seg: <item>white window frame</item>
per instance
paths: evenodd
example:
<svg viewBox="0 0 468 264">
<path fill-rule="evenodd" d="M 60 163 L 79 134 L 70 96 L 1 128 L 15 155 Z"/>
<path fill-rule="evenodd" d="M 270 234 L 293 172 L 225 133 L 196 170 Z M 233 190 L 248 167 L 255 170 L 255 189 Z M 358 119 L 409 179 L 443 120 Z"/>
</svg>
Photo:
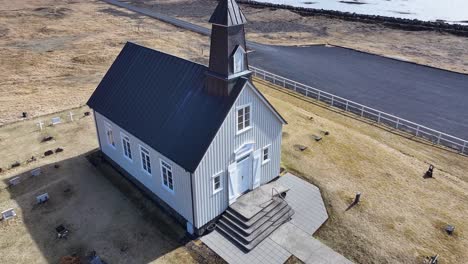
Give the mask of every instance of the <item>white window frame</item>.
<svg viewBox="0 0 468 264">
<path fill-rule="evenodd" d="M 162 159 L 160 159 L 161 180 L 161 183 L 164 189 L 165 189 L 171 193 L 174 193 L 175 190 L 174 175 L 172 168 L 172 165 L 168 164 L 170 163 Z M 162 169 L 165 169 L 171 173 L 170 175 L 172 183 L 172 189 L 170 188 L 169 183 L 169 177 L 167 180 L 167 186 L 164 182 L 164 170 Z"/>
<path fill-rule="evenodd" d="M 143 172 L 152 177 L 153 167 L 151 163 L 151 158 L 150 151 L 146 148 L 140 145 L 140 152 L 141 168 Z M 147 169 L 148 168 L 149 168 L 149 172 L 146 168 L 145 170 L 145 165 Z M 143 154 L 145 154 L 145 158 L 144 159 Z M 148 167 L 147 162 L 149 162 L 149 166 Z M 147 160 L 146 158 L 147 156 Z M 145 162 L 146 160 L 146 164 Z"/>
<path fill-rule="evenodd" d="M 212 176 L 212 185 L 213 195 L 218 193 L 223 190 L 223 171 L 220 171 Z M 219 188 L 217 189 L 215 188 L 216 178 L 219 178 Z"/>
<path fill-rule="evenodd" d="M 133 162 L 134 153 L 132 152 L 131 145 L 130 137 L 124 133 L 122 132 L 120 133 L 121 137 L 122 145 L 123 156 L 128 160 L 132 162 Z M 127 154 L 126 147 L 128 150 L 128 156 Z"/>
<path fill-rule="evenodd" d="M 236 110 L 235 120 L 236 122 L 236 127 L 237 135 L 241 134 L 251 129 L 252 127 L 252 107 L 251 103 L 243 105 L 237 107 Z M 248 106 L 249 110 L 249 117 L 248 122 L 249 120 L 249 126 L 245 126 L 246 119 L 245 118 L 245 110 Z M 239 122 L 239 110 L 241 110 L 243 111 L 242 118 L 242 122 Z M 242 123 L 242 127 L 239 131 L 239 124 Z"/>
<path fill-rule="evenodd" d="M 261 157 L 262 161 L 262 165 L 267 164 L 271 159 L 270 160 L 271 152 L 271 144 L 268 144 L 268 145 L 262 148 L 262 153 Z M 267 159 L 265 159 L 265 149 L 267 152 Z"/>
<path fill-rule="evenodd" d="M 233 72 L 234 74 L 242 72 L 245 68 L 245 50 L 240 46 L 239 45 L 236 51 L 233 56 Z"/>
<path fill-rule="evenodd" d="M 104 127 L 105 125 L 106 140 L 108 145 L 113 148 L 115 149 L 116 148 L 115 143 L 115 139 L 112 127 L 110 123 L 105 122 Z"/>
</svg>

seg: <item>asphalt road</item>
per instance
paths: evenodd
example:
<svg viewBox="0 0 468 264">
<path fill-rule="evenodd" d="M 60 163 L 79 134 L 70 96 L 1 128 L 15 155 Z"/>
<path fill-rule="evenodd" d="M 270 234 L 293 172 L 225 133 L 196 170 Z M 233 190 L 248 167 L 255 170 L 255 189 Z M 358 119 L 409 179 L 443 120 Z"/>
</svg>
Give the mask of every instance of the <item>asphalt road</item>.
<svg viewBox="0 0 468 264">
<path fill-rule="evenodd" d="M 468 75 L 460 74 L 355 51 L 337 47 L 314 46 L 302 47 L 270 46 L 248 41 L 248 47 L 254 51 L 249 54 L 249 63 L 254 66 L 296 81 L 400 117 L 463 139 L 468 139 Z M 149 9 L 141 8 L 114 0 L 104 0 L 104 1 L 172 24 L 205 35 L 209 35 L 211 30 L 194 24 L 161 14 Z"/>
</svg>

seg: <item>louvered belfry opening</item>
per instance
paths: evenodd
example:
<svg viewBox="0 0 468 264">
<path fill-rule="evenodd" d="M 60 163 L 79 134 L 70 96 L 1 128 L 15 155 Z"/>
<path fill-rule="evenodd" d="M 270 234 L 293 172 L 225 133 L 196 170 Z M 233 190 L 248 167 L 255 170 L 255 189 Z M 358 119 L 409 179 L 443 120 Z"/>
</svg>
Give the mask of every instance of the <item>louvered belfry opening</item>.
<svg viewBox="0 0 468 264">
<path fill-rule="evenodd" d="M 248 66 L 246 51 L 246 45 L 244 25 L 247 21 L 244 15 L 237 4 L 234 0 L 220 0 L 216 8 L 209 21 L 212 25 L 209 66 L 209 70 L 207 71 L 206 86 L 208 92 L 215 95 L 228 95 L 240 77 L 250 76 L 250 72 Z M 239 60 L 235 66 L 234 57 Z M 238 52 L 236 56 L 233 55 Z"/>
</svg>

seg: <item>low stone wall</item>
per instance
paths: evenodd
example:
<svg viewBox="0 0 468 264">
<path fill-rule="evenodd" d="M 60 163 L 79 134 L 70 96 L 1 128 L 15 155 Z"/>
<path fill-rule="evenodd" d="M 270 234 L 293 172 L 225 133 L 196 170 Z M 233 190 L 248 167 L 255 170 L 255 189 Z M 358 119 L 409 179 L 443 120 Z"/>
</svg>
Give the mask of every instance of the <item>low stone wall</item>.
<svg viewBox="0 0 468 264">
<path fill-rule="evenodd" d="M 344 20 L 355 21 L 366 23 L 379 24 L 392 28 L 414 31 L 430 30 L 435 31 L 444 32 L 456 35 L 468 37 L 468 26 L 456 24 L 450 24 L 443 22 L 435 22 L 423 21 L 415 19 L 408 19 L 375 15 L 368 15 L 337 11 L 300 7 L 296 7 L 288 5 L 267 3 L 262 3 L 249 0 L 238 0 L 237 2 L 248 6 L 255 7 L 264 8 L 264 7 L 290 10 L 304 16 L 314 16 L 319 15 L 334 18 L 339 18 Z"/>
</svg>

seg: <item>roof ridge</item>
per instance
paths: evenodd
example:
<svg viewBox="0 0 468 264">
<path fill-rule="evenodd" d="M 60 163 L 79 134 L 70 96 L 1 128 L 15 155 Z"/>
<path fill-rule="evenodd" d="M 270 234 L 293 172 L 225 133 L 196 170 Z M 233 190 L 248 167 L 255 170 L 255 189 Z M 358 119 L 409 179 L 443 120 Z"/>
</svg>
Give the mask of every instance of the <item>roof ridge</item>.
<svg viewBox="0 0 468 264">
<path fill-rule="evenodd" d="M 160 53 L 160 54 L 168 56 L 180 61 L 188 62 L 198 65 L 196 66 L 201 66 L 205 68 L 208 68 L 208 66 L 195 61 L 193 61 L 189 59 L 187 59 L 171 54 L 155 49 L 144 46 L 134 42 L 128 41 L 127 41 L 125 45 L 126 47 L 128 44 L 137 46 L 141 48 L 146 49 L 150 51 Z"/>
</svg>

